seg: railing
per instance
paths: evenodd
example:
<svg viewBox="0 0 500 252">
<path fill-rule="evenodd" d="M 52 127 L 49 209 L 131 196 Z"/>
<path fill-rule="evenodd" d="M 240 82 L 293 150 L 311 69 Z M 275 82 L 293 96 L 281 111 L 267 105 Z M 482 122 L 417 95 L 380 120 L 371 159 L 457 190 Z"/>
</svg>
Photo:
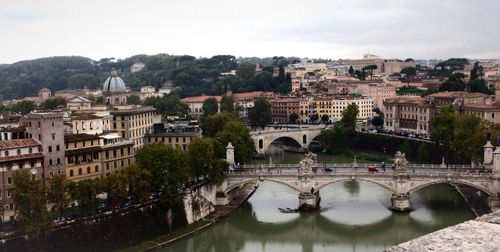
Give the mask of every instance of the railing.
<svg viewBox="0 0 500 252">
<path fill-rule="evenodd" d="M 458 170 L 466 170 L 475 171 L 485 169 L 490 169 L 493 167 L 490 165 L 481 166 L 461 165 L 455 165 L 451 164 L 447 165 L 437 164 L 407 164 L 407 170 L 429 169 Z M 360 168 L 376 167 L 377 169 L 381 169 L 380 163 L 357 163 L 356 165 L 353 163 L 318 163 L 312 168 L 351 168 L 355 167 Z M 238 167 L 240 169 L 265 169 L 294 168 L 298 168 L 301 166 L 298 164 L 245 164 Z M 391 169 L 392 164 L 386 164 L 385 167 L 387 169 Z"/>
</svg>

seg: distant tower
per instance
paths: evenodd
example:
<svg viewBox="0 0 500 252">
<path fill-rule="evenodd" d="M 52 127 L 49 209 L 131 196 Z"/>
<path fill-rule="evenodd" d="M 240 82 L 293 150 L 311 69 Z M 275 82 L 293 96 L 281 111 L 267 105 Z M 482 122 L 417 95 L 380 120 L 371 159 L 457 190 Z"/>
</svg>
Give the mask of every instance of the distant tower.
<svg viewBox="0 0 500 252">
<path fill-rule="evenodd" d="M 234 157 L 234 146 L 233 146 L 230 141 L 226 147 L 226 161 L 230 166 L 234 166 L 235 162 Z"/>
<path fill-rule="evenodd" d="M 43 89 L 40 89 L 38 94 L 40 95 L 38 96 L 44 99 L 47 99 L 51 97 L 52 96 L 51 91 L 50 89 L 46 88 L 42 88 Z"/>
<path fill-rule="evenodd" d="M 109 76 L 104 83 L 103 88 L 103 98 L 105 104 L 110 105 L 122 105 L 127 104 L 127 92 L 125 84 L 123 80 L 118 76 L 116 71 L 112 70 L 110 78 Z"/>
</svg>

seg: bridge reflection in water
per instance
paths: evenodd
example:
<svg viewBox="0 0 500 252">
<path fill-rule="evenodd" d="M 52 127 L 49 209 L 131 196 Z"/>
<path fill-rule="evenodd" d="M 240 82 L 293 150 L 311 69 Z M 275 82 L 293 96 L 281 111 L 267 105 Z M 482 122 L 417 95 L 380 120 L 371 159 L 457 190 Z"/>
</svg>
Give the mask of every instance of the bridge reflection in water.
<svg viewBox="0 0 500 252">
<path fill-rule="evenodd" d="M 349 181 L 330 185 L 321 189 L 323 209 L 312 213 L 280 213 L 278 207 L 295 207 L 298 201 L 295 191 L 283 185 L 272 182 L 261 182 L 258 190 L 250 200 L 226 219 L 199 234 L 173 244 L 161 251 L 186 251 L 190 252 L 207 251 L 278 251 L 381 251 L 385 248 L 439 229 L 451 225 L 473 218 L 464 201 L 454 189 L 447 185 L 435 185 L 417 191 L 412 199 L 414 210 L 409 215 L 388 211 L 390 192 L 382 187 L 366 182 Z M 443 201 L 448 208 L 430 208 L 428 201 Z"/>
</svg>

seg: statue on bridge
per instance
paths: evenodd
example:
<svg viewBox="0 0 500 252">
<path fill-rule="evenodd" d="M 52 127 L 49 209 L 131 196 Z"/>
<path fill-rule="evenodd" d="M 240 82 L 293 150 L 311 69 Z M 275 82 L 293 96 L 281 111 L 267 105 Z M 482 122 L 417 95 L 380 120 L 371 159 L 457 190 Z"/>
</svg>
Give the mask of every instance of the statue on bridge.
<svg viewBox="0 0 500 252">
<path fill-rule="evenodd" d="M 403 153 L 399 151 L 397 151 L 394 157 L 394 166 L 395 170 L 406 170 L 408 162 L 405 157 L 405 153 Z"/>
<path fill-rule="evenodd" d="M 317 163 L 317 155 L 311 152 L 308 152 L 303 160 L 300 161 L 299 166 L 300 168 L 299 172 L 303 174 L 305 173 L 308 174 L 312 173 L 312 166 Z"/>
</svg>

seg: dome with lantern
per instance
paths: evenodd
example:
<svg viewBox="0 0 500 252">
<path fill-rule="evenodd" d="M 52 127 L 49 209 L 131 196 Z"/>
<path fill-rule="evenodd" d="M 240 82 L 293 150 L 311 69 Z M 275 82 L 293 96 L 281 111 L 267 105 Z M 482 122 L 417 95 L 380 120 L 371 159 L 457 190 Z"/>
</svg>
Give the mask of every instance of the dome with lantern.
<svg viewBox="0 0 500 252">
<path fill-rule="evenodd" d="M 126 92 L 126 87 L 124 81 L 118 76 L 116 71 L 112 71 L 111 74 L 112 75 L 108 77 L 104 83 L 103 88 L 103 92 Z"/>
</svg>

